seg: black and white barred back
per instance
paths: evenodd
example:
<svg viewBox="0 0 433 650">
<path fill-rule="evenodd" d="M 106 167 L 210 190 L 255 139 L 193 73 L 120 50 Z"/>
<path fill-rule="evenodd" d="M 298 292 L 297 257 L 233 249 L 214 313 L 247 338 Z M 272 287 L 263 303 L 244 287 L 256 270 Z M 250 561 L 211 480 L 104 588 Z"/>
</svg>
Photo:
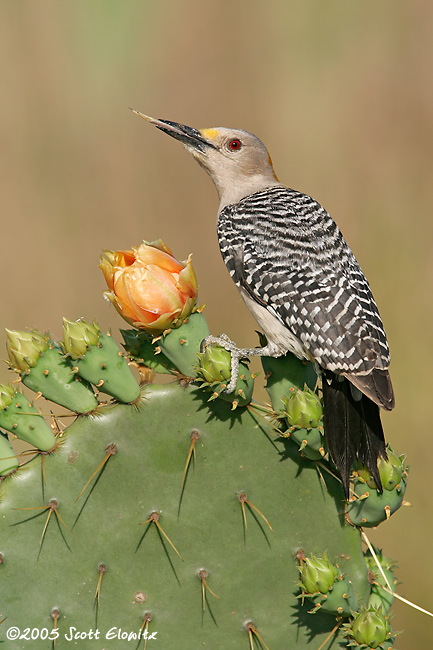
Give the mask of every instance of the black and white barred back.
<svg viewBox="0 0 433 650">
<path fill-rule="evenodd" d="M 312 358 L 328 377 L 343 375 L 373 402 L 388 409 L 394 406 L 393 393 L 388 371 L 390 356 L 387 340 L 379 313 L 368 283 L 353 254 L 336 224 L 324 208 L 309 196 L 285 187 L 277 186 L 257 192 L 221 210 L 218 220 L 218 237 L 222 256 L 235 283 L 288 329 L 301 343 L 307 357 Z M 358 433 L 345 442 L 345 458 L 337 458 L 344 453 L 337 445 L 330 444 L 331 455 L 339 468 L 347 473 L 349 468 L 341 466 L 360 458 L 376 468 L 377 456 L 386 454 L 378 409 L 373 409 L 373 420 L 379 419 L 378 442 L 375 449 L 357 450 L 357 446 L 369 446 L 368 436 Z M 337 390 L 345 390 L 352 400 L 348 387 L 337 386 Z M 331 389 L 324 380 L 324 392 Z M 377 430 L 378 424 L 372 422 L 370 427 Z M 325 430 L 326 426 L 326 406 L 325 402 Z"/>
</svg>

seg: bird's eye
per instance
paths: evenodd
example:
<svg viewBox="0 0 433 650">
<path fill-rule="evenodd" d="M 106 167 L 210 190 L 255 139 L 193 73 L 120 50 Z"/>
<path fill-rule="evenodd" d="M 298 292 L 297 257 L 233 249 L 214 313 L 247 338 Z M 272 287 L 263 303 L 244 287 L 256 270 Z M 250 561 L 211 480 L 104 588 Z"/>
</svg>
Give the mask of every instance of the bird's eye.
<svg viewBox="0 0 433 650">
<path fill-rule="evenodd" d="M 229 148 L 233 151 L 239 150 L 242 146 L 242 144 L 240 140 L 238 139 L 231 139 L 229 143 Z"/>
</svg>

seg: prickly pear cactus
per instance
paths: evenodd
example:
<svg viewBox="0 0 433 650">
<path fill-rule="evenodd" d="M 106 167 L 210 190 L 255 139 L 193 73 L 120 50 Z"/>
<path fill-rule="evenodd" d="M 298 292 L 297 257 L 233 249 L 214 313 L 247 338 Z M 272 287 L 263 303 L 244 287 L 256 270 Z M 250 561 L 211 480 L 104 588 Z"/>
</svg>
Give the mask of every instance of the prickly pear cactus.
<svg viewBox="0 0 433 650">
<path fill-rule="evenodd" d="M 393 634 L 386 617 L 381 635 L 369 633 L 383 603 L 378 594 L 381 578 L 376 579 L 372 604 L 371 557 L 364 558 L 359 527 L 350 521 L 340 482 L 326 457 L 317 380 L 313 368 L 290 356 L 262 361 L 272 407 L 250 401 L 255 377 L 243 365 L 235 392 L 229 397 L 224 391 L 230 375 L 230 356 L 218 349 L 200 353 L 200 343 L 210 330 L 189 293 L 182 304 L 170 310 L 170 328 L 149 334 L 144 327 L 123 331 L 124 352 L 94 323 L 64 320 L 64 340 L 59 343 L 44 335 L 8 332 L 8 348 L 12 366 L 36 394 L 0 386 L 0 425 L 6 433 L 0 435 L 1 500 L 0 505 L 0 581 L 4 598 L 0 636 L 6 648 L 144 648 L 224 648 L 228 650 L 314 648 L 338 634 L 342 647 L 392 647 Z M 65 417 L 56 415 L 56 404 L 46 402 L 41 415 L 35 397 L 42 394 L 64 406 L 72 393 L 74 422 L 64 427 Z M 16 436 L 35 446 L 35 455 L 16 458 L 11 444 Z M 142 381 L 140 387 L 126 361 L 138 367 Z M 161 374 L 172 373 L 172 383 L 157 383 Z M 377 645 L 365 645 L 371 637 Z"/>
</svg>

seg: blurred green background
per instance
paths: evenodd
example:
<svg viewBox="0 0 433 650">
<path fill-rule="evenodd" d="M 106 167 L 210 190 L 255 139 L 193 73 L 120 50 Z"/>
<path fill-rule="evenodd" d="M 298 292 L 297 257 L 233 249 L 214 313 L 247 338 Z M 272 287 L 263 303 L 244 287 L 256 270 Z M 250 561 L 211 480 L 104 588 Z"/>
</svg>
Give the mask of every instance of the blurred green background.
<svg viewBox="0 0 433 650">
<path fill-rule="evenodd" d="M 284 0 L 166 0 L 158 3 L 145 0 L 0 0 L 0 55 L 2 63 L 0 115 L 1 326 L 19 329 L 35 326 L 61 336 L 61 316 L 96 318 L 103 327 L 124 325 L 112 307 L 102 299 L 103 277 L 97 267 L 101 248 L 126 248 L 161 236 L 181 260 L 192 251 L 208 322 L 214 333 L 225 332 L 243 346 L 256 345 L 255 324 L 237 293 L 220 258 L 215 231 L 217 195 L 209 179 L 180 145 L 133 115 L 127 107 L 197 127 L 228 126 L 244 128 L 259 135 L 270 150 L 278 176 L 284 182 L 317 198 L 335 217 L 369 279 L 385 324 L 393 357 L 392 374 L 397 400 L 396 410 L 383 416 L 387 437 L 399 453 L 407 452 L 411 470 L 407 499 L 413 503 L 369 536 L 399 563 L 400 593 L 433 610 L 431 549 L 433 530 L 430 484 L 432 462 L 429 411 L 432 400 L 432 285 L 433 5 L 431 0 Z M 407 630 L 395 645 L 401 650 L 431 647 L 433 620 L 402 605 L 395 604 L 395 628 Z M 0 371 L 1 381 L 10 379 L 4 363 Z"/>
</svg>

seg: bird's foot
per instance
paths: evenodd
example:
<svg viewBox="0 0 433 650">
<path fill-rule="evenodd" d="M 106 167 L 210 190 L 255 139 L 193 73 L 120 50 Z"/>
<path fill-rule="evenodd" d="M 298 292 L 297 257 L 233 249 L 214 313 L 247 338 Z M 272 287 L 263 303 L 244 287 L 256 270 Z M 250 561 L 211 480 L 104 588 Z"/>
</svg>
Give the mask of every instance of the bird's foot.
<svg viewBox="0 0 433 650">
<path fill-rule="evenodd" d="M 202 353 L 207 345 L 219 345 L 231 353 L 231 377 L 225 393 L 230 394 L 235 390 L 237 384 L 239 372 L 239 363 L 241 359 L 247 359 L 252 356 L 272 356 L 277 357 L 283 355 L 286 351 L 279 348 L 274 343 L 269 343 L 265 346 L 261 348 L 240 348 L 224 333 L 219 336 L 208 335 L 201 343 L 201 351 Z"/>
<path fill-rule="evenodd" d="M 241 353 L 246 352 L 241 349 L 224 333 L 219 336 L 208 335 L 201 343 L 201 353 L 209 345 L 219 345 L 231 353 L 231 377 L 226 389 L 224 392 L 228 394 L 232 393 L 235 390 L 239 373 L 239 363 L 240 359 L 249 356 Z"/>
</svg>

